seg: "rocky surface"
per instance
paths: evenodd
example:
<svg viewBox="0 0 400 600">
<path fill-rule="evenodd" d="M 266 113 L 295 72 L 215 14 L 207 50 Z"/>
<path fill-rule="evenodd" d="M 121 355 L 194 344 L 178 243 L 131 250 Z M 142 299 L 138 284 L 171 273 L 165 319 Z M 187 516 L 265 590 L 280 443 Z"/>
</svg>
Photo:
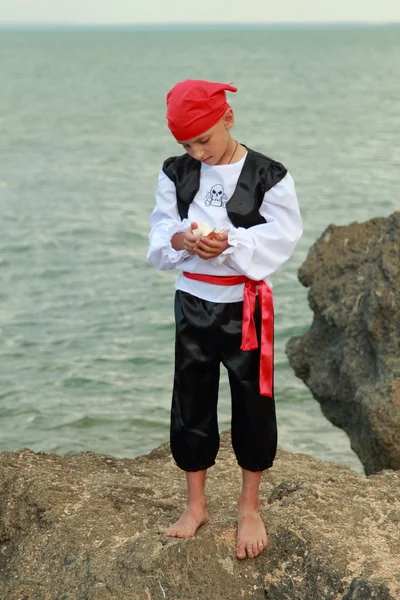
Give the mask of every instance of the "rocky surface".
<svg viewBox="0 0 400 600">
<path fill-rule="evenodd" d="M 269 531 L 270 545 L 256 560 L 237 561 L 234 553 L 236 504 L 240 483 L 240 473 L 230 449 L 229 434 L 223 434 L 217 465 L 209 472 L 208 487 L 210 520 L 193 539 L 179 540 L 165 537 L 161 530 L 178 517 L 185 501 L 185 485 L 183 475 L 173 464 L 167 444 L 139 459 L 120 459 L 89 453 L 66 456 L 48 455 L 27 450 L 0 454 L 0 596 L 1 600 L 258 600 L 394 600 L 400 598 L 400 472 L 388 471 L 369 477 L 361 477 L 345 467 L 322 462 L 310 456 L 279 452 L 275 465 L 265 474 L 262 486 L 262 515 Z"/>
<path fill-rule="evenodd" d="M 400 211 L 387 218 L 377 218 L 361 224 L 357 223 L 342 227 L 330 226 L 310 250 L 307 259 L 300 269 L 299 278 L 302 284 L 309 289 L 309 301 L 315 316 L 311 328 L 303 336 L 291 338 L 287 346 L 287 355 L 298 377 L 302 378 L 320 404 L 324 415 L 335 425 L 345 430 L 351 440 L 351 444 L 369 474 L 385 469 L 400 469 Z"/>
</svg>

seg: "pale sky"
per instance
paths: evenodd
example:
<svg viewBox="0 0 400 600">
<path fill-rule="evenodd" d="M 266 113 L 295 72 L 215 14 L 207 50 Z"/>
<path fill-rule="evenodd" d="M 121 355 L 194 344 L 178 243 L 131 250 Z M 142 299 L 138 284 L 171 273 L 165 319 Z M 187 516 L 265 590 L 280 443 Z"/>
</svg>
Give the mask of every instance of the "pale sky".
<svg viewBox="0 0 400 600">
<path fill-rule="evenodd" d="M 197 1 L 193 0 L 0 0 L 0 23 L 32 23 L 101 24 L 215 23 L 306 22 L 340 22 L 344 21 L 371 22 L 400 22 L 400 0 L 201 0 Z"/>
</svg>

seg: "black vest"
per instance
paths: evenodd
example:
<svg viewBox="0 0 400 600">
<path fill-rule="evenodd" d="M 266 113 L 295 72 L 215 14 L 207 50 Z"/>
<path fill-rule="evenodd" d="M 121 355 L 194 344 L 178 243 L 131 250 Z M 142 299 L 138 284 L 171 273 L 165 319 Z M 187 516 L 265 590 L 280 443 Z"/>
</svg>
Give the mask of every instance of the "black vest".
<svg viewBox="0 0 400 600">
<path fill-rule="evenodd" d="M 259 153 L 247 148 L 248 152 L 234 192 L 226 205 L 228 216 L 234 226 L 246 228 L 267 222 L 259 212 L 265 193 L 282 180 L 288 172 L 283 165 Z M 181 156 L 168 158 L 163 165 L 163 171 L 175 185 L 176 191 L 178 212 L 182 220 L 188 217 L 189 207 L 200 187 L 200 178 L 201 162 L 192 158 L 187 153 Z"/>
</svg>

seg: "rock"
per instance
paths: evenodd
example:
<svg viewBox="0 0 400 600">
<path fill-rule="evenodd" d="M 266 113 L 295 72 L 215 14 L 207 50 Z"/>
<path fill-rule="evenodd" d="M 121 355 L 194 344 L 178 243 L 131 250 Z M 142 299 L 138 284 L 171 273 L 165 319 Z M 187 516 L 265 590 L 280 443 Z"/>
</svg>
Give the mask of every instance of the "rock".
<svg viewBox="0 0 400 600">
<path fill-rule="evenodd" d="M 323 414 L 335 425 L 345 430 L 368 475 L 383 469 L 400 469 L 400 211 L 387 218 L 377 218 L 361 224 L 357 223 L 342 227 L 330 226 L 313 246 L 299 272 L 299 279 L 304 286 L 309 288 L 309 302 L 314 314 L 311 329 L 301 336 L 292 338 L 287 345 L 286 352 L 297 376 L 304 381 L 320 404 Z"/>
<path fill-rule="evenodd" d="M 88 452 L 67 456 L 38 453 L 27 450 L 0 453 L 0 600 L 223 600 L 394 600 L 400 597 L 400 542 L 398 531 L 400 500 L 400 472 L 388 471 L 364 478 L 345 467 L 320 461 L 310 456 L 279 451 L 276 463 L 263 477 L 261 512 L 268 529 L 270 541 L 268 549 L 255 560 L 237 561 L 234 550 L 237 494 L 240 488 L 240 472 L 231 451 L 229 433 L 224 433 L 216 466 L 209 471 L 207 488 L 211 520 L 191 539 L 170 539 L 161 531 L 179 516 L 185 502 L 185 483 L 183 474 L 174 466 L 167 444 L 138 459 L 117 459 Z"/>
</svg>

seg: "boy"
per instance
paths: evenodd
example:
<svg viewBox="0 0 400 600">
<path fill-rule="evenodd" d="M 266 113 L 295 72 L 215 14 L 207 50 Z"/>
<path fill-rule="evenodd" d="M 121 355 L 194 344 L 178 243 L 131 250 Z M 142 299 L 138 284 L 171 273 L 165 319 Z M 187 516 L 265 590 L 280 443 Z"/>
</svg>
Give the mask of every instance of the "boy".
<svg viewBox="0 0 400 600">
<path fill-rule="evenodd" d="M 219 445 L 217 406 L 220 362 L 227 368 L 232 398 L 232 445 L 242 473 L 242 488 L 239 500 L 238 528 L 236 554 L 239 559 L 256 557 L 267 545 L 267 534 L 259 513 L 259 487 L 263 471 L 272 466 L 277 446 L 277 432 L 273 388 L 273 315 L 272 294 L 268 279 L 291 255 L 302 233 L 302 224 L 293 180 L 281 164 L 249 149 L 232 138 L 230 131 L 234 123 L 234 114 L 226 99 L 226 91 L 237 92 L 232 85 L 199 80 L 186 80 L 175 85 L 167 96 L 167 118 L 169 130 L 187 154 L 166 160 L 160 173 L 155 209 L 152 214 L 148 260 L 154 268 L 180 270 L 176 286 L 175 304 L 176 336 L 175 372 L 171 416 L 171 450 L 176 463 L 186 474 L 188 497 L 187 508 L 176 523 L 166 530 L 167 536 L 190 537 L 208 520 L 205 491 L 206 471 L 214 464 Z M 203 221 L 215 232 L 209 237 L 196 235 L 196 229 L 203 229 Z"/>
</svg>

